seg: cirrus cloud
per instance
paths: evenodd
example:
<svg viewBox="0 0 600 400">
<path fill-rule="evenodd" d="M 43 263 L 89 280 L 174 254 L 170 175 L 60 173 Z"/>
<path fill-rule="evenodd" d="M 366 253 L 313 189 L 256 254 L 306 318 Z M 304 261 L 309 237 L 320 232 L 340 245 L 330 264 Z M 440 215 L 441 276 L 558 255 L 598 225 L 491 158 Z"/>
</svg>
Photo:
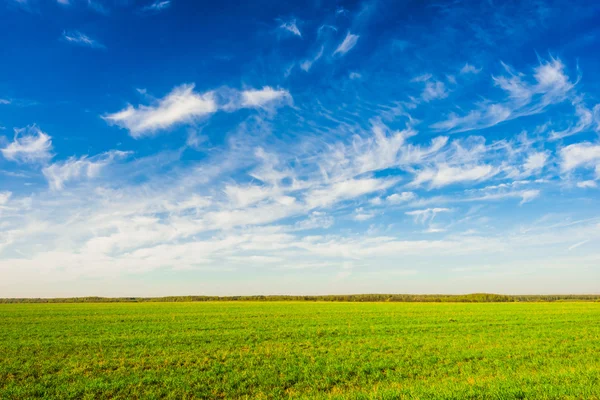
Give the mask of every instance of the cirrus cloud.
<svg viewBox="0 0 600 400">
<path fill-rule="evenodd" d="M 140 105 L 136 107 L 130 104 L 124 109 L 115 113 L 107 114 L 102 117 L 107 122 L 128 130 L 133 138 L 156 135 L 159 131 L 166 130 L 181 124 L 190 123 L 197 121 L 221 110 L 230 112 L 243 108 L 268 108 L 291 103 L 292 99 L 288 91 L 281 89 L 276 89 L 266 86 L 261 89 L 251 89 L 240 91 L 223 89 L 201 93 L 195 92 L 193 84 L 184 84 L 174 88 L 171 92 L 161 99 L 157 100 L 151 105 Z"/>
<path fill-rule="evenodd" d="M 12 142 L 0 150 L 3 156 L 8 160 L 23 163 L 45 163 L 53 157 L 52 150 L 52 140 L 50 136 L 39 129 L 36 125 L 14 130 L 15 134 Z"/>
</svg>

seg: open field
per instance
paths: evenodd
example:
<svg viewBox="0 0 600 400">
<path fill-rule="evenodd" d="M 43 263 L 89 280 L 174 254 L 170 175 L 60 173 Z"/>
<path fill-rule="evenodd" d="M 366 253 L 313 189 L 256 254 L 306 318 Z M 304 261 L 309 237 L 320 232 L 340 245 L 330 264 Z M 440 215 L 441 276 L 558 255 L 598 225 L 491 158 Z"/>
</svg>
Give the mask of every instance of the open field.
<svg viewBox="0 0 600 400">
<path fill-rule="evenodd" d="M 190 303 L 15 304 L 0 304 L 0 399 L 53 398 L 314 398 L 533 399 L 600 399 L 600 302 L 458 304 L 454 303 L 372 303 L 274 302 L 198 302 Z"/>
</svg>

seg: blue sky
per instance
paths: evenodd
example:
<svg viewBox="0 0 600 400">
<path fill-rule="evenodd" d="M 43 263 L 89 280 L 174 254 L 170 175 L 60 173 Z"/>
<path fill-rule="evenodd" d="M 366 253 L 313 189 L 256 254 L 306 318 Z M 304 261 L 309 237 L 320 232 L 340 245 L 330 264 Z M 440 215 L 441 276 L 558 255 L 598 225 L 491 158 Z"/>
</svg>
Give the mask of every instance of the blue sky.
<svg viewBox="0 0 600 400">
<path fill-rule="evenodd" d="M 306 2 L 209 2 L 165 0 L 143 2 L 94 0 L 1 0 L 0 17 L 0 297 L 115 296 L 151 296 L 185 294 L 452 293 L 479 292 L 522 293 L 600 293 L 600 3 L 564 1 Z"/>
</svg>

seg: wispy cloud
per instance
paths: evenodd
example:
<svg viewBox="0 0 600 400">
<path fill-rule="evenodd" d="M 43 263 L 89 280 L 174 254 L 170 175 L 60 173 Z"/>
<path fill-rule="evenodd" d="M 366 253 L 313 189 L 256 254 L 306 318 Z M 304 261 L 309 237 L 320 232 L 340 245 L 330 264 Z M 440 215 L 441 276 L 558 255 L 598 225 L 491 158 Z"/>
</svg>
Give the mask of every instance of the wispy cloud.
<svg viewBox="0 0 600 400">
<path fill-rule="evenodd" d="M 428 73 L 426 73 L 417 76 L 411 79 L 411 82 L 426 82 L 432 78 L 432 74 Z"/>
<path fill-rule="evenodd" d="M 1 192 L 0 193 L 0 206 L 6 204 L 12 195 L 12 192 L 7 191 L 3 191 Z"/>
<path fill-rule="evenodd" d="M 30 0 L 8 0 L 7 4 L 12 5 L 19 7 L 22 10 L 28 12 L 36 12 L 37 10 Z"/>
<path fill-rule="evenodd" d="M 416 195 L 412 192 L 404 192 L 400 193 L 395 193 L 390 195 L 386 197 L 386 202 L 389 204 L 399 204 L 407 202 L 412 200 L 416 198 Z"/>
<path fill-rule="evenodd" d="M 15 130 L 13 141 L 3 148 L 0 151 L 7 160 L 23 163 L 42 163 L 46 162 L 52 158 L 52 141 L 50 136 L 43 132 L 35 125 L 30 127 Z"/>
<path fill-rule="evenodd" d="M 171 92 L 161 99 L 157 100 L 155 104 L 147 106 L 143 105 L 136 107 L 129 105 L 121 111 L 102 116 L 107 122 L 119 126 L 128 130 L 133 138 L 137 138 L 154 135 L 163 130 L 185 123 L 190 123 L 211 115 L 220 110 L 232 112 L 241 108 L 250 108 L 271 109 L 277 106 L 292 103 L 292 98 L 287 90 L 276 89 L 266 86 L 261 89 L 249 89 L 242 91 L 224 89 L 202 93 L 195 92 L 193 84 L 184 84 L 174 88 Z"/>
<path fill-rule="evenodd" d="M 579 188 L 597 188 L 598 186 L 597 182 L 593 180 L 587 180 L 583 181 L 577 182 L 576 186 Z"/>
<path fill-rule="evenodd" d="M 359 35 L 351 34 L 349 31 L 344 39 L 336 49 L 333 54 L 334 55 L 339 54 L 343 55 L 347 53 L 349 51 L 357 44 L 359 37 Z"/>
<path fill-rule="evenodd" d="M 192 121 L 213 113 L 218 109 L 214 93 L 210 91 L 202 94 L 194 92 L 194 84 L 185 84 L 174 88 L 171 92 L 151 106 L 140 105 L 136 108 L 131 105 L 116 113 L 103 116 L 107 122 L 117 125 L 128 130 L 133 138 L 155 135 L 158 130 L 167 129 L 178 124 Z"/>
<path fill-rule="evenodd" d="M 322 46 L 315 56 L 311 59 L 303 61 L 300 65 L 300 68 L 306 72 L 307 72 L 311 69 L 312 65 L 322 57 L 324 50 L 324 46 Z"/>
<path fill-rule="evenodd" d="M 586 107 L 581 101 L 582 100 L 578 99 L 573 102 L 575 109 L 575 117 L 577 121 L 576 123 L 563 130 L 559 131 L 552 131 L 550 134 L 550 139 L 555 140 L 560 139 L 574 135 L 589 130 L 593 129 L 593 125 L 594 119 L 593 112 Z"/>
<path fill-rule="evenodd" d="M 350 179 L 332 184 L 323 188 L 319 188 L 311 191 L 306 194 L 306 200 L 310 209 L 320 207 L 326 207 L 343 200 L 355 198 L 377 191 L 386 189 L 394 185 L 397 181 L 394 179 L 385 179 L 387 180 L 368 178 L 361 179 Z"/>
<path fill-rule="evenodd" d="M 528 155 L 523 166 L 527 176 L 528 175 L 537 172 L 543 169 L 549 157 L 548 152 L 543 151 L 541 152 L 533 152 Z"/>
<path fill-rule="evenodd" d="M 291 97 L 287 90 L 280 89 L 276 89 L 266 86 L 261 89 L 253 89 L 242 91 L 241 95 L 242 99 L 241 103 L 241 107 L 250 108 L 262 108 L 279 101 L 290 101 Z"/>
<path fill-rule="evenodd" d="M 419 186 L 425 183 L 429 183 L 429 188 L 438 188 L 457 183 L 479 181 L 485 180 L 499 172 L 489 165 L 476 165 L 452 166 L 445 164 L 441 164 L 434 168 L 427 168 L 418 172 L 411 184 L 413 186 Z"/>
<path fill-rule="evenodd" d="M 444 83 L 440 81 L 433 82 L 427 82 L 425 87 L 421 95 L 422 99 L 427 102 L 437 99 L 442 99 L 447 97 L 448 93 Z"/>
<path fill-rule="evenodd" d="M 78 158 L 72 157 L 64 161 L 54 163 L 44 168 L 42 172 L 48 181 L 49 185 L 52 190 L 62 190 L 66 182 L 70 181 L 79 180 L 83 178 L 93 178 L 99 175 L 103 167 L 104 167 L 116 160 L 126 157 L 129 153 L 120 151 L 113 150 L 90 158 L 86 156 Z"/>
<path fill-rule="evenodd" d="M 467 63 L 461 68 L 460 73 L 463 74 L 477 74 L 482 71 L 469 63 Z"/>
<path fill-rule="evenodd" d="M 488 128 L 503 122 L 517 118 L 542 112 L 550 105 L 562 102 L 567 99 L 574 86 L 564 71 L 564 66 L 559 59 L 552 59 L 548 61 L 542 61 L 534 70 L 534 83 L 525 82 L 522 78 L 523 74 L 514 73 L 509 66 L 503 64 L 509 76 L 493 77 L 495 85 L 504 90 L 508 97 L 504 102 L 484 102 L 476 109 L 469 111 L 466 115 L 460 116 L 455 113 L 450 113 L 449 117 L 445 120 L 432 124 L 431 127 L 437 130 L 460 132 Z"/>
<path fill-rule="evenodd" d="M 295 19 L 292 19 L 292 20 L 284 22 L 281 23 L 280 28 L 289 32 L 296 36 L 301 37 L 302 37 L 302 35 L 298 27 Z"/>
<path fill-rule="evenodd" d="M 89 9 L 95 12 L 103 15 L 107 15 L 109 14 L 109 10 L 101 3 L 96 1 L 91 0 L 87 0 L 87 4 Z"/>
<path fill-rule="evenodd" d="M 541 193 L 539 189 L 530 189 L 528 190 L 512 190 L 504 191 L 500 190 L 493 192 L 489 192 L 484 194 L 480 196 L 469 197 L 464 199 L 464 201 L 483 201 L 502 200 L 510 198 L 521 198 L 520 204 L 522 205 L 535 199 L 539 197 Z"/>
<path fill-rule="evenodd" d="M 171 5 L 171 1 L 169 0 L 158 0 L 142 8 L 143 13 L 144 12 L 159 12 L 164 10 L 170 7 Z"/>
<path fill-rule="evenodd" d="M 512 115 L 512 109 L 501 104 L 490 104 L 492 105 L 485 106 L 480 110 L 472 110 L 466 115 L 461 117 L 454 113 L 450 113 L 449 117 L 446 120 L 432 124 L 431 127 L 437 130 L 455 130 L 458 132 L 487 128 L 508 120 Z"/>
<path fill-rule="evenodd" d="M 568 251 L 571 251 L 583 245 L 587 244 L 590 240 L 588 239 L 581 241 L 572 245 L 568 247 Z"/>
<path fill-rule="evenodd" d="M 79 31 L 63 31 L 62 38 L 67 42 L 76 45 L 98 49 L 103 49 L 106 47 L 102 44 Z"/>
<path fill-rule="evenodd" d="M 375 213 L 365 211 L 362 207 L 355 210 L 355 214 L 352 218 L 356 221 L 366 221 L 375 217 Z"/>
<path fill-rule="evenodd" d="M 437 214 L 451 212 L 452 210 L 448 208 L 438 207 L 430 208 L 405 212 L 405 214 L 414 218 L 415 222 L 424 224 L 427 223 L 431 223 Z"/>
<path fill-rule="evenodd" d="M 570 145 L 565 147 L 560 150 L 561 162 L 561 169 L 567 172 L 580 167 L 595 167 L 600 164 L 600 144 L 593 144 L 589 142 L 583 142 Z"/>
</svg>

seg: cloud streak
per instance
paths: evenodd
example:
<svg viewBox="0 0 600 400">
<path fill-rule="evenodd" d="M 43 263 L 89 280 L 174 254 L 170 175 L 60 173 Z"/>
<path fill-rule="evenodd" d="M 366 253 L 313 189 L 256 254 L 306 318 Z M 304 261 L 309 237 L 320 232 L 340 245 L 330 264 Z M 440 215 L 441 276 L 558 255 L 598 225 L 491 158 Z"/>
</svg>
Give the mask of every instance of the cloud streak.
<svg viewBox="0 0 600 400">
<path fill-rule="evenodd" d="M 103 44 L 83 33 L 75 30 L 76 31 L 64 31 L 62 35 L 63 40 L 70 44 L 97 49 L 105 49 L 105 46 Z"/>
<path fill-rule="evenodd" d="M 53 157 L 52 150 L 52 140 L 50 136 L 39 129 L 36 125 L 20 129 L 15 129 L 15 133 L 12 142 L 0 150 L 4 158 L 8 160 L 23 163 L 45 163 Z"/>
<path fill-rule="evenodd" d="M 357 43 L 360 36 L 348 32 L 345 38 L 344 39 L 338 46 L 334 52 L 333 55 L 344 55 L 354 48 Z"/>
<path fill-rule="evenodd" d="M 280 29 L 282 29 L 293 34 L 294 35 L 299 37 L 303 37 L 298 27 L 295 19 L 291 20 L 286 22 L 284 22 L 280 25 Z"/>
<path fill-rule="evenodd" d="M 508 76 L 493 77 L 494 84 L 505 92 L 507 99 L 502 102 L 485 102 L 462 116 L 451 112 L 447 119 L 431 124 L 432 128 L 439 131 L 463 132 L 488 128 L 509 120 L 542 112 L 550 105 L 560 103 L 567 99 L 572 92 L 574 85 L 565 73 L 563 63 L 558 59 L 552 59 L 548 61 L 542 61 L 534 70 L 532 84 L 522 80 L 522 75 L 515 72 L 507 65 L 503 64 Z"/>
<path fill-rule="evenodd" d="M 184 84 L 174 88 L 171 92 L 161 99 L 155 101 L 153 105 L 140 105 L 136 107 L 130 104 L 124 109 L 112 114 L 107 114 L 102 117 L 107 122 L 128 130 L 133 138 L 138 138 L 156 135 L 159 131 L 166 130 L 179 125 L 193 123 L 209 116 L 220 110 L 233 111 L 243 108 L 259 108 L 264 109 L 291 103 L 292 99 L 286 90 L 272 88 L 267 86 L 260 89 L 250 89 L 239 92 L 226 90 L 221 93 L 217 91 L 208 91 L 204 93 L 195 92 L 193 84 Z"/>
<path fill-rule="evenodd" d="M 168 9 L 171 5 L 171 1 L 169 0 L 158 0 L 153 3 L 146 6 L 142 8 L 143 13 L 144 12 L 159 12 Z"/>
<path fill-rule="evenodd" d="M 98 176 L 103 168 L 116 160 L 125 158 L 129 153 L 114 150 L 109 152 L 101 154 L 91 158 L 84 156 L 80 158 L 72 157 L 64 161 L 54 163 L 44 168 L 42 172 L 48 181 L 50 188 L 55 191 L 62 190 L 67 182 L 71 181 L 80 180 L 85 178 L 90 179 Z"/>
</svg>

